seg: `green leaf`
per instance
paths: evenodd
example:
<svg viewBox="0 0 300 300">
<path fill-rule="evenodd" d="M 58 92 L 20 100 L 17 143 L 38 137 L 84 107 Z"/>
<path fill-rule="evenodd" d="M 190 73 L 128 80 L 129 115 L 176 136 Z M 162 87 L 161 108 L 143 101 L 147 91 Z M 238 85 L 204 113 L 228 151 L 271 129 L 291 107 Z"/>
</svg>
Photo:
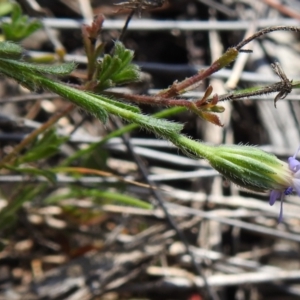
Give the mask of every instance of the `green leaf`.
<svg viewBox="0 0 300 300">
<path fill-rule="evenodd" d="M 102 62 L 101 63 L 101 72 L 98 77 L 100 81 L 101 80 L 105 80 L 106 78 L 105 79 L 105 74 L 109 72 L 110 68 L 111 65 L 113 60 L 111 56 L 109 55 L 105 55 Z"/>
<path fill-rule="evenodd" d="M 68 63 L 63 63 L 59 65 L 51 65 L 53 66 L 45 65 L 41 65 L 24 63 L 25 67 L 30 69 L 30 70 L 39 72 L 44 74 L 59 75 L 67 75 L 71 73 L 76 67 L 76 65 L 74 62 L 70 62 Z"/>
<path fill-rule="evenodd" d="M 51 196 L 45 199 L 45 203 L 51 204 L 56 203 L 60 201 L 72 198 L 80 198 L 91 197 L 94 202 L 98 203 L 103 204 L 108 201 L 111 202 L 117 202 L 120 204 L 132 206 L 147 209 L 151 209 L 152 205 L 139 199 L 130 196 L 115 192 L 103 191 L 98 190 L 100 189 L 90 189 L 78 188 L 72 187 L 72 190 L 68 193 Z"/>
<path fill-rule="evenodd" d="M 37 176 L 42 176 L 49 180 L 50 182 L 54 184 L 56 181 L 56 174 L 51 171 L 34 168 L 22 168 L 18 167 L 6 166 L 6 168 L 11 170 L 25 174 Z"/>
<path fill-rule="evenodd" d="M 38 20 L 33 20 L 29 23 L 28 24 L 26 28 L 26 32 L 25 29 L 22 36 L 19 36 L 19 40 L 21 40 L 29 36 L 35 32 L 36 31 L 42 28 L 42 25 L 40 21 Z"/>
<path fill-rule="evenodd" d="M 76 64 L 72 62 L 60 64 L 61 65 L 49 65 L 37 64 L 25 62 L 18 61 L 14 61 L 14 64 L 18 66 L 26 71 L 31 70 L 31 71 L 36 72 L 43 74 L 56 75 L 66 75 L 73 71 L 76 67 Z"/>
<path fill-rule="evenodd" d="M 100 141 L 95 143 L 91 143 L 87 148 L 81 149 L 69 157 L 65 159 L 61 166 L 69 166 L 73 162 L 85 156 L 92 156 L 94 152 L 98 153 L 103 145 L 108 142 L 111 138 L 118 137 L 133 130 L 138 128 L 138 124 L 131 124 L 124 126 L 108 134 Z M 170 116 L 186 111 L 184 107 L 173 107 L 168 109 L 159 112 L 152 116 L 154 117 L 161 118 L 171 117 Z"/>
<path fill-rule="evenodd" d="M 131 62 L 134 56 L 134 52 L 131 50 L 125 48 L 123 44 L 119 41 L 118 40 L 115 44 L 114 55 L 120 58 L 122 62 L 122 63 L 120 66 L 122 69 L 128 66 Z"/>
<path fill-rule="evenodd" d="M 138 81 L 140 76 L 139 74 L 139 70 L 135 65 L 131 65 L 129 66 L 113 76 L 112 79 L 113 81 L 119 83 L 117 84 L 122 84 L 135 81 Z"/>
<path fill-rule="evenodd" d="M 67 137 L 59 137 L 56 133 L 55 129 L 49 129 L 43 134 L 41 139 L 35 144 L 35 148 L 40 147 L 48 147 L 49 145 L 53 146 L 58 147 L 68 139 Z"/>
<path fill-rule="evenodd" d="M 113 82 L 109 85 L 108 86 L 107 81 L 110 81 L 113 74 L 118 71 L 120 63 L 122 62 L 117 57 L 113 57 L 113 58 L 109 55 L 105 55 L 102 63 L 101 72 L 99 75 L 98 79 L 100 83 L 103 87 L 109 87 L 113 86 Z"/>
<path fill-rule="evenodd" d="M 141 113 L 140 109 L 136 106 L 126 103 L 116 100 L 109 98 L 106 97 L 105 100 L 106 102 L 119 107 L 123 109 L 137 113 Z M 99 99 L 103 101 L 103 97 L 101 97 L 96 94 L 86 92 L 89 94 L 97 98 L 98 97 L 99 97 Z"/>
<path fill-rule="evenodd" d="M 13 3 L 13 8 L 11 17 L 12 21 L 12 23 L 16 23 L 19 22 L 19 19 L 22 18 L 22 10 L 19 4 L 15 3 Z"/>
<path fill-rule="evenodd" d="M 100 119 L 103 120 L 107 117 L 107 112 L 118 116 L 129 122 L 138 124 L 144 128 L 150 130 L 159 136 L 169 139 L 171 134 L 178 133 L 182 130 L 183 126 L 182 124 L 178 124 L 165 120 L 161 120 L 133 112 L 110 103 L 108 98 L 97 94 L 97 98 L 93 95 L 77 89 L 70 87 L 65 84 L 54 81 L 47 78 L 30 70 L 27 70 L 16 61 L 4 59 L 0 59 L 0 68 L 1 72 L 19 81 L 23 84 L 31 85 L 41 88 L 45 88 L 60 95 L 61 96 L 66 98 L 95 115 Z"/>
<path fill-rule="evenodd" d="M 73 99 L 74 103 L 82 107 L 94 115 L 98 118 L 104 123 L 106 123 L 108 116 L 105 106 L 101 105 L 95 96 L 92 97 L 91 94 L 71 88 L 66 85 L 44 77 L 36 73 L 42 73 L 46 70 L 44 66 L 36 65 L 30 63 L 17 61 L 8 59 L 0 59 L 0 72 L 8 76 L 13 78 L 23 85 L 30 89 L 34 91 L 40 88 L 46 88 L 61 95 L 62 96 L 68 98 L 72 95 L 76 97 L 78 93 L 83 96 L 83 99 L 77 101 Z M 89 98 L 94 101 L 85 100 L 84 98 Z M 56 67 L 53 71 L 57 72 Z M 67 66 L 73 66 L 73 65 L 67 64 Z M 63 91 L 63 94 L 59 93 Z"/>
<path fill-rule="evenodd" d="M 100 68 L 97 68 L 98 72 L 97 79 L 99 80 L 99 84 L 97 86 L 97 91 L 99 92 L 110 87 L 114 86 L 118 84 L 123 84 L 129 82 L 138 81 L 139 77 L 140 70 L 138 66 L 131 64 L 133 57 L 133 51 L 126 49 L 122 43 L 118 41 L 115 44 L 114 54 L 112 56 L 107 54 L 104 57 L 101 63 Z"/>
<path fill-rule="evenodd" d="M 103 124 L 106 124 L 108 118 L 108 114 L 103 108 L 99 108 L 99 109 L 93 112 L 92 114 L 96 116 Z"/>
<path fill-rule="evenodd" d="M 119 107 L 111 104 L 106 101 L 108 97 L 97 95 L 97 98 L 93 95 L 61 84 L 57 82 L 50 81 L 49 79 L 44 78 L 40 78 L 40 80 L 44 86 L 46 86 L 52 91 L 57 93 L 62 96 L 67 98 L 92 113 L 97 112 L 97 109 L 104 109 L 108 112 L 118 116 L 129 122 L 135 123 L 141 126 L 146 129 L 155 133 L 159 136 L 164 136 L 165 138 L 169 138 L 167 136 L 174 133 L 179 133 L 183 128 L 182 124 L 175 123 L 170 121 L 157 119 L 149 116 L 136 113 Z"/>
<path fill-rule="evenodd" d="M 59 150 L 60 145 L 64 143 L 68 140 L 68 137 L 58 137 L 54 129 L 51 129 L 44 133 L 44 134 L 41 138 L 36 140 L 35 142 L 28 151 L 17 159 L 16 163 L 19 164 L 38 161 L 38 160 L 48 158 L 52 156 L 58 152 Z"/>
<path fill-rule="evenodd" d="M 18 81 L 21 84 L 33 91 L 36 91 L 39 86 L 39 82 L 33 80 L 23 75 L 26 74 L 26 67 L 22 67 L 22 65 L 18 65 L 19 62 L 12 60 L 8 59 L 0 58 L 0 71 L 1 73 L 7 75 L 5 76 L 11 77 Z"/>
<path fill-rule="evenodd" d="M 39 147 L 33 150 L 30 149 L 26 154 L 17 159 L 17 163 L 20 164 L 37 161 L 41 159 L 45 159 L 50 157 L 57 153 L 58 151 L 57 147 L 55 147 L 50 145 L 47 147 Z"/>
<path fill-rule="evenodd" d="M 17 59 L 21 57 L 22 53 L 22 47 L 14 43 L 7 41 L 3 41 L 5 42 L 0 42 L 0 58 L 6 58 Z"/>
<path fill-rule="evenodd" d="M 105 191 L 101 191 L 94 189 L 93 191 L 92 189 L 90 195 L 94 197 L 95 197 L 95 202 L 106 200 L 117 202 L 120 204 L 126 205 L 143 208 L 146 209 L 152 209 L 152 205 L 148 203 L 134 197 L 132 197 L 128 195 L 112 192 Z"/>
<path fill-rule="evenodd" d="M 41 28 L 42 28 L 42 23 L 40 21 L 36 20 L 30 20 L 27 16 L 23 15 L 22 16 L 22 11 L 20 5 L 17 3 L 13 3 L 12 10 L 11 18 L 11 22 L 9 23 L 2 23 L 2 25 L 1 26 L 6 40 L 15 41 L 19 41 L 27 37 L 33 33 L 35 31 Z"/>
</svg>

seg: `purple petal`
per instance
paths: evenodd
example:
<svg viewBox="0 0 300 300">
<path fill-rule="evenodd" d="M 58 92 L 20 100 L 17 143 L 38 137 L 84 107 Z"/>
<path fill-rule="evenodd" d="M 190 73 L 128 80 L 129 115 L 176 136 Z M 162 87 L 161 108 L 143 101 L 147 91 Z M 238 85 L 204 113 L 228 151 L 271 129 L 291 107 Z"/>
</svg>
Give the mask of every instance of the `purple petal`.
<svg viewBox="0 0 300 300">
<path fill-rule="evenodd" d="M 300 150 L 300 147 L 299 147 L 293 157 L 289 157 L 288 160 L 289 167 L 291 171 L 296 172 L 300 169 L 300 163 L 296 158 L 297 155 Z"/>
<path fill-rule="evenodd" d="M 288 162 L 290 170 L 294 172 L 295 174 L 299 169 L 300 171 L 300 162 L 296 159 L 293 157 L 289 157 L 288 160 Z"/>
<path fill-rule="evenodd" d="M 273 203 L 277 202 L 275 201 L 281 197 L 282 193 L 281 191 L 273 190 L 272 190 L 270 194 L 269 203 L 271 206 L 275 204 Z"/>
<path fill-rule="evenodd" d="M 286 195 L 290 195 L 293 191 L 293 187 L 287 187 L 289 188 L 285 189 L 284 194 Z"/>
</svg>

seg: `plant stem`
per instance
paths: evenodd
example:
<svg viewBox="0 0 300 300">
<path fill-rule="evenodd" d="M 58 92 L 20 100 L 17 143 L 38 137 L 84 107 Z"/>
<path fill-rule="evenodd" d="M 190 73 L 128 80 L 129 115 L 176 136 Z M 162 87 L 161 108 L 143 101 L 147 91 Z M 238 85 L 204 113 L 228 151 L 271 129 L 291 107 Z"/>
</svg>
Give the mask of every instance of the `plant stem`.
<svg viewBox="0 0 300 300">
<path fill-rule="evenodd" d="M 159 93 L 159 97 L 168 98 L 174 97 L 185 92 L 189 89 L 195 88 L 205 79 L 214 73 L 221 69 L 225 67 L 235 60 L 238 55 L 238 52 L 236 48 L 229 48 L 220 58 L 213 62 L 211 66 L 204 70 L 199 71 L 198 73 L 178 83 L 175 82 L 170 88 Z"/>
<path fill-rule="evenodd" d="M 108 134 L 100 141 L 92 144 L 87 147 L 87 148 L 79 150 L 76 153 L 69 157 L 65 159 L 65 161 L 60 165 L 62 166 L 66 166 L 68 165 L 73 161 L 89 153 L 108 142 L 109 140 L 113 138 L 118 137 L 135 129 L 139 128 L 139 125 L 135 124 L 129 124 Z M 179 113 L 185 111 L 185 108 L 181 107 L 171 107 L 173 108 L 166 109 L 157 113 L 153 115 L 152 116 L 156 118 L 165 118 Z"/>
</svg>

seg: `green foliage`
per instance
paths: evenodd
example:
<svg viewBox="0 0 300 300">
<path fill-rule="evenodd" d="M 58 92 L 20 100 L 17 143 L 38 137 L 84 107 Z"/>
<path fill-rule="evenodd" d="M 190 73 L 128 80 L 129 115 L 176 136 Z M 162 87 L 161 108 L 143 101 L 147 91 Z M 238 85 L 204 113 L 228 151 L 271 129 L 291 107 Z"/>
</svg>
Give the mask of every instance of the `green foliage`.
<svg viewBox="0 0 300 300">
<path fill-rule="evenodd" d="M 70 74 L 76 67 L 76 64 L 73 62 L 67 62 L 69 63 L 64 63 L 57 65 L 43 65 L 33 64 L 23 63 L 23 65 L 26 69 L 30 69 L 32 71 L 38 72 L 44 74 L 54 75 L 58 76 L 62 76 Z M 22 62 L 20 62 L 19 63 L 22 67 Z"/>
<path fill-rule="evenodd" d="M 20 5 L 16 3 L 13 3 L 12 11 L 11 16 L 11 22 L 9 23 L 4 22 L 1 26 L 6 40 L 17 42 L 29 36 L 34 32 L 39 29 L 43 27 L 40 21 L 36 20 L 29 20 L 28 16 L 22 14 L 22 11 Z"/>
<path fill-rule="evenodd" d="M 44 66 L 29 63 L 0 57 L 0 72 L 15 79 L 28 88 L 34 90 L 41 88 L 47 89 L 58 94 L 63 97 L 67 98 L 87 111 L 95 115 L 104 123 L 107 121 L 107 113 L 111 113 L 116 115 L 131 123 L 135 123 L 150 131 L 162 137 L 170 134 L 179 132 L 183 129 L 183 124 L 178 124 L 165 120 L 161 120 L 140 114 L 139 109 L 134 106 L 119 102 L 103 96 L 91 94 L 48 79 L 45 75 L 57 73 L 66 73 L 74 68 L 74 64 L 64 64 L 61 68 L 57 67 L 52 67 L 48 68 Z M 115 60 L 119 70 L 128 74 L 127 70 L 131 69 L 130 63 L 132 59 L 132 52 L 125 49 L 122 44 L 118 44 L 116 52 L 117 56 Z M 117 76 L 113 71 L 110 76 Z M 123 63 L 121 58 L 126 60 Z"/>
<path fill-rule="evenodd" d="M 76 198 L 77 199 L 89 197 L 96 203 L 104 204 L 108 202 L 117 202 L 118 204 L 127 205 L 138 207 L 146 209 L 151 209 L 152 205 L 139 199 L 130 196 L 115 192 L 106 191 L 102 191 L 98 189 L 93 189 L 77 188 L 73 186 L 69 192 L 65 193 L 61 193 L 58 195 L 52 195 L 45 199 L 45 203 L 53 204 L 67 199 L 72 199 Z"/>
<path fill-rule="evenodd" d="M 63 63 L 59 65 L 50 65 L 38 64 L 30 63 L 19 61 L 14 61 L 15 65 L 18 65 L 20 71 L 30 71 L 39 73 L 44 74 L 60 76 L 67 75 L 73 71 L 76 67 L 76 64 L 72 62 L 67 63 Z M 9 55 L 13 52 L 9 49 L 11 45 L 15 45 L 16 44 L 5 42 L 3 43 L 6 44 L 7 51 L 6 54 Z M 5 61 L 4 58 L 3 61 Z M 1 45 L 0 48 L 1 50 Z M 1 56 L 1 51 L 0 54 Z"/>
<path fill-rule="evenodd" d="M 0 57 L 4 59 L 7 58 L 13 59 L 17 59 L 21 58 L 22 52 L 22 47 L 14 43 L 8 41 L 6 42 L 0 42 Z"/>
<path fill-rule="evenodd" d="M 14 78 L 27 88 L 33 91 L 35 91 L 40 88 L 42 88 L 39 81 L 38 77 L 34 80 L 30 79 L 29 73 L 36 74 L 40 73 L 47 75 L 55 75 L 59 76 L 62 75 L 66 75 L 74 69 L 75 65 L 74 63 L 68 63 L 62 64 L 58 66 L 52 66 L 35 64 L 21 61 L 7 59 L 0 56 L 1 62 L 0 72 L 10 77 Z M 6 55 L 13 53 L 10 49 L 6 51 Z M 2 42 L 6 44 L 6 48 L 9 48 L 10 43 Z M 2 43 L 0 41 L 0 49 Z"/>
<path fill-rule="evenodd" d="M 38 161 L 39 160 L 48 158 L 52 156 L 58 152 L 61 145 L 62 144 L 68 140 L 68 137 L 59 137 L 56 133 L 54 129 L 51 129 L 44 133 L 44 134 L 40 139 L 36 139 L 36 140 L 30 148 L 21 156 L 17 159 L 16 164 L 18 165 L 26 163 Z"/>
<path fill-rule="evenodd" d="M 153 132 L 159 136 L 163 137 L 173 133 L 177 133 L 181 131 L 184 125 L 178 124 L 165 120 L 161 120 L 134 112 L 135 108 L 124 104 L 116 105 L 115 102 L 107 97 L 96 95 L 75 89 L 64 84 L 50 80 L 42 74 L 38 74 L 30 65 L 30 63 L 20 62 L 14 60 L 2 59 L 0 57 L 0 72 L 19 81 L 20 83 L 33 90 L 40 88 L 45 88 L 60 95 L 61 96 L 66 98 L 91 113 L 95 115 L 103 122 L 105 122 L 107 118 L 107 113 L 114 114 L 129 122 L 137 124 L 148 130 Z"/>
<path fill-rule="evenodd" d="M 205 158 L 210 162 L 213 167 L 225 176 L 246 188 L 261 189 L 275 188 L 279 178 L 266 178 L 264 185 L 259 185 L 268 174 L 262 169 L 260 160 L 257 162 L 256 171 L 252 171 L 254 164 L 248 158 L 246 167 L 240 168 L 241 157 L 234 153 L 230 152 L 230 161 L 225 154 L 230 150 L 223 148 L 219 148 L 220 152 L 215 147 L 194 141 L 180 134 L 184 124 L 178 124 L 152 116 L 143 115 L 138 107 L 124 103 L 103 95 L 97 95 L 91 92 L 100 92 L 116 85 L 139 80 L 139 68 L 132 64 L 133 52 L 125 48 L 122 43 L 116 42 L 113 55 L 106 54 L 95 70 L 91 67 L 87 77 L 86 92 L 82 89 L 77 89 L 59 81 L 57 78 L 53 79 L 53 75 L 57 76 L 69 74 L 75 68 L 74 64 L 63 64 L 59 66 L 47 66 L 25 62 L 21 59 L 22 49 L 18 46 L 9 42 L 2 42 L 0 46 L 0 72 L 5 75 L 14 79 L 32 90 L 45 89 L 55 93 L 77 105 L 81 108 L 97 117 L 105 124 L 109 114 L 116 115 L 130 124 L 112 135 L 108 135 L 101 143 L 95 144 L 84 150 L 80 150 L 66 160 L 65 165 L 70 163 L 76 158 L 83 154 L 90 154 L 112 136 L 120 135 L 139 126 L 161 137 L 170 141 L 187 154 Z M 15 160 L 13 166 L 4 166 L 11 170 L 32 176 L 45 176 L 50 182 L 55 183 L 55 169 L 49 170 L 41 170 L 36 167 L 28 166 L 32 163 L 48 158 L 56 153 L 67 138 L 58 137 L 53 130 L 48 130 L 30 146 L 28 150 Z M 162 102 L 167 99 L 174 102 L 173 113 L 181 111 L 186 108 L 175 106 L 178 99 L 173 98 L 199 82 L 218 70 L 228 64 L 236 58 L 238 51 L 235 47 L 225 53 L 222 57 L 214 62 L 206 71 L 200 72 L 191 80 L 185 80 L 183 84 L 174 83 L 169 89 L 161 92 L 155 100 Z M 67 193 L 56 196 L 52 196 L 47 199 L 48 203 L 70 198 L 91 197 L 95 202 L 114 201 L 119 203 L 147 208 L 152 208 L 149 204 L 130 196 L 106 190 L 102 191 L 98 187 L 89 189 L 83 188 L 76 188 L 72 186 L 72 190 Z M 189 102 L 187 107 L 203 118 L 220 126 L 220 121 L 213 113 L 223 112 L 223 107 L 217 106 L 219 99 L 217 95 L 210 97 L 212 93 L 212 88 L 208 88 L 203 98 L 194 102 L 181 100 L 181 103 Z M 25 190 L 22 196 L 7 206 L 7 209 L 2 211 L 3 220 L 8 220 L 13 214 L 25 201 L 30 200 L 37 195 Z M 16 5 L 13 12 L 11 29 L 22 19 L 25 23 L 27 19 L 22 17 L 20 10 Z M 98 19 L 99 26 L 95 26 L 93 33 L 98 34 L 98 28 L 104 20 Z M 96 58 L 100 51 L 90 51 L 91 58 Z M 278 85 L 273 85 L 280 92 L 284 85 Z M 257 94 L 262 88 L 253 88 L 253 93 Z M 294 88 L 299 87 L 299 83 L 293 83 Z M 275 91 L 269 87 L 266 87 L 268 92 Z M 234 91 L 231 95 L 241 95 Z M 160 113 L 159 117 L 166 117 L 166 115 Z M 93 66 L 92 59 L 88 63 Z M 98 49 L 104 50 L 103 45 Z M 244 146 L 239 151 L 244 151 Z M 91 41 L 88 37 L 86 41 Z"/>
<path fill-rule="evenodd" d="M 106 98 L 105 101 L 110 104 L 114 105 L 122 109 L 128 110 L 133 112 L 136 113 L 141 113 L 141 110 L 136 106 L 123 102 L 111 99 L 112 98 Z M 88 93 L 87 91 L 87 94 L 89 94 L 93 96 L 94 97 L 99 98 L 99 100 L 103 100 L 103 97 L 96 95 L 98 94 Z"/>
<path fill-rule="evenodd" d="M 139 78 L 139 67 L 131 63 L 134 55 L 133 51 L 126 49 L 121 42 L 117 41 L 114 48 L 114 54 L 112 55 L 106 54 L 103 59 L 98 66 L 98 70 L 97 79 L 99 82 L 97 85 L 97 91 L 101 91 L 114 86 L 120 84 L 137 81 Z"/>
<path fill-rule="evenodd" d="M 90 144 L 87 148 L 79 150 L 75 153 L 66 159 L 62 164 L 62 166 L 66 166 L 70 164 L 75 160 L 77 160 L 82 157 L 91 155 L 95 152 L 97 152 L 99 148 L 112 138 L 122 136 L 120 135 L 125 134 L 139 127 L 137 124 L 130 124 L 125 126 L 125 125 L 121 128 L 112 132 L 112 133 L 108 134 L 100 141 L 99 142 Z M 159 112 L 153 115 L 153 117 L 158 118 L 166 118 L 177 114 L 186 110 L 182 107 L 173 107 Z"/>
</svg>

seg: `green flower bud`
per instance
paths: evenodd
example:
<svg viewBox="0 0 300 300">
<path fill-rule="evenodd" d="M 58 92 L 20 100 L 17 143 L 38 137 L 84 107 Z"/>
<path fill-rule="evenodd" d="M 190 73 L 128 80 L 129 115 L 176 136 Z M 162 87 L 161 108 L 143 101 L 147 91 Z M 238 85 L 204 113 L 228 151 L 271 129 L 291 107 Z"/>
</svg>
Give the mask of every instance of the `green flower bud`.
<svg viewBox="0 0 300 300">
<path fill-rule="evenodd" d="M 234 146 L 225 146 L 211 147 L 210 155 L 205 157 L 209 160 L 212 167 L 214 168 L 228 179 L 240 186 L 250 190 L 262 192 L 268 190 L 283 190 L 293 185 L 293 173 L 290 169 L 288 164 L 278 159 L 275 155 L 271 154 L 252 146 L 232 145 Z"/>
<path fill-rule="evenodd" d="M 263 192 L 271 190 L 269 202 L 272 206 L 279 198 L 281 202 L 279 220 L 281 222 L 283 214 L 283 200 L 285 195 L 289 195 L 295 191 L 300 197 L 300 161 L 295 158 L 300 151 L 300 146 L 294 156 L 288 158 L 288 164 L 280 160 L 274 155 L 252 146 L 234 145 L 229 146 L 225 145 L 217 146 L 212 146 L 194 141 L 181 135 L 173 135 L 170 140 L 179 147 L 186 153 L 192 153 L 197 156 L 207 159 L 213 168 L 214 168 L 228 179 L 240 186 L 249 190 Z"/>
</svg>

